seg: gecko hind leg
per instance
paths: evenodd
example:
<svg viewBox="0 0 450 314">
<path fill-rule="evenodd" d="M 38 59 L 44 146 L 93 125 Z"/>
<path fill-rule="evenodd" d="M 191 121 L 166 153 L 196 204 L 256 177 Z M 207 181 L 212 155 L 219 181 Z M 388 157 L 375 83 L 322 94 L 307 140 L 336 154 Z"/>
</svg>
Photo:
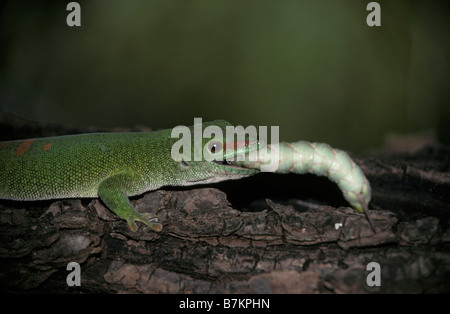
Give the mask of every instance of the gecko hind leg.
<svg viewBox="0 0 450 314">
<path fill-rule="evenodd" d="M 131 176 L 124 174 L 120 174 L 111 177 L 103 181 L 100 185 L 98 191 L 98 195 L 108 208 L 121 218 L 127 221 L 129 226 L 132 231 L 136 231 L 138 227 L 136 223 L 138 221 L 143 223 L 148 226 L 154 231 L 161 232 L 162 225 L 155 216 L 148 213 L 139 213 L 131 204 L 126 193 L 124 191 L 133 182 Z"/>
</svg>

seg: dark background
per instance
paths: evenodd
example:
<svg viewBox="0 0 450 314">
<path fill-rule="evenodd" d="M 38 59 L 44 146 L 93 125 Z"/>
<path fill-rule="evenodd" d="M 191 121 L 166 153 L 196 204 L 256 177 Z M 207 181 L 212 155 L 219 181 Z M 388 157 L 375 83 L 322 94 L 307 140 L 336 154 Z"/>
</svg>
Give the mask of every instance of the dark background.
<svg viewBox="0 0 450 314">
<path fill-rule="evenodd" d="M 31 119 L 55 122 L 72 126 L 127 127 L 145 125 L 154 128 L 169 128 L 179 124 L 191 125 L 195 116 L 204 120 L 225 119 L 236 125 L 255 125 L 280 126 L 280 138 L 288 141 L 303 140 L 326 142 L 333 146 L 358 152 L 369 148 L 380 147 L 387 134 L 408 134 L 432 129 L 443 143 L 450 143 L 450 111 L 449 76 L 450 36 L 449 1 L 377 1 L 381 6 L 381 27 L 369 27 L 366 23 L 368 1 L 335 0 L 331 1 L 229 1 L 191 1 L 107 0 L 81 1 L 81 27 L 69 27 L 66 23 L 68 1 L 14 1 L 2 2 L 0 15 L 0 110 Z"/>
</svg>

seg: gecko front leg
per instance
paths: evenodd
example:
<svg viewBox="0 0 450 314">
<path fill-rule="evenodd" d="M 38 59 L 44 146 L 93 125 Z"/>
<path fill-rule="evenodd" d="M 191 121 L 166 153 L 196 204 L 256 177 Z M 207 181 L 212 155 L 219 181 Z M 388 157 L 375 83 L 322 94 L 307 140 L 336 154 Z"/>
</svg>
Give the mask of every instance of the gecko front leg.
<svg viewBox="0 0 450 314">
<path fill-rule="evenodd" d="M 108 178 L 101 183 L 98 190 L 98 197 L 104 202 L 107 207 L 120 217 L 128 222 L 129 227 L 132 231 L 136 231 L 138 227 L 137 226 L 136 221 L 142 222 L 148 226 L 154 231 L 161 231 L 162 227 L 162 224 L 158 222 L 156 217 L 154 217 L 149 214 L 142 214 L 136 211 L 131 204 L 126 193 L 127 187 L 132 185 L 133 180 L 131 176 L 126 174 L 119 174 Z"/>
</svg>

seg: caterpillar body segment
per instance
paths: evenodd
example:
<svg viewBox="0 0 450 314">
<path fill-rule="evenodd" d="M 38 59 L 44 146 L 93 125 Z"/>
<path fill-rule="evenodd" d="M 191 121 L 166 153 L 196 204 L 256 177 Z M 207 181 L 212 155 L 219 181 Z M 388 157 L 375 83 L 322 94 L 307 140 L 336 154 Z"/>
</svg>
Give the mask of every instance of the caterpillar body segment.
<svg viewBox="0 0 450 314">
<path fill-rule="evenodd" d="M 282 142 L 261 148 L 258 152 L 257 160 L 253 161 L 236 162 L 240 166 L 257 169 L 266 172 L 272 172 L 284 174 L 290 173 L 303 174 L 309 173 L 321 176 L 325 176 L 330 180 L 336 183 L 342 192 L 344 197 L 350 204 L 354 208 L 360 212 L 365 214 L 373 230 L 374 229 L 372 221 L 368 215 L 368 205 L 371 199 L 371 186 L 361 169 L 350 157 L 345 151 L 333 148 L 329 145 L 324 143 L 312 143 L 305 141 L 292 142 L 294 143 Z"/>
</svg>

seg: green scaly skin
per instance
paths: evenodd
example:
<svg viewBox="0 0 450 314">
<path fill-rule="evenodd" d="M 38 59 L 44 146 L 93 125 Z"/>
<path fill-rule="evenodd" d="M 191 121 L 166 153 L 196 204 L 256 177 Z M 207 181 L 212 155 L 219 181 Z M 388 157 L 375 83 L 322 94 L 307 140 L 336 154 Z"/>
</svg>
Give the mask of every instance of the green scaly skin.
<svg viewBox="0 0 450 314">
<path fill-rule="evenodd" d="M 109 209 L 127 221 L 132 231 L 137 229 L 136 221 L 140 221 L 156 231 L 160 231 L 162 226 L 155 217 L 139 213 L 131 206 L 128 197 L 157 189 L 163 186 L 181 186 L 215 182 L 233 179 L 237 179 L 255 174 L 258 170 L 245 168 L 214 161 L 174 161 L 171 155 L 171 147 L 179 138 L 171 138 L 171 129 L 145 133 L 96 133 L 4 142 L 0 142 L 0 199 L 5 199 L 23 201 L 86 197 L 91 198 L 99 197 Z M 229 157 L 247 153 L 257 149 L 257 142 L 247 142 L 236 145 L 230 155 L 224 154 L 223 161 Z M 219 126 L 226 135 L 225 127 L 231 124 L 225 121 L 220 120 L 202 124 L 202 128 L 211 125 Z M 202 141 L 202 147 L 212 140 L 207 138 Z M 190 129 L 193 135 L 193 125 Z M 195 145 L 191 145 L 193 151 Z"/>
</svg>

